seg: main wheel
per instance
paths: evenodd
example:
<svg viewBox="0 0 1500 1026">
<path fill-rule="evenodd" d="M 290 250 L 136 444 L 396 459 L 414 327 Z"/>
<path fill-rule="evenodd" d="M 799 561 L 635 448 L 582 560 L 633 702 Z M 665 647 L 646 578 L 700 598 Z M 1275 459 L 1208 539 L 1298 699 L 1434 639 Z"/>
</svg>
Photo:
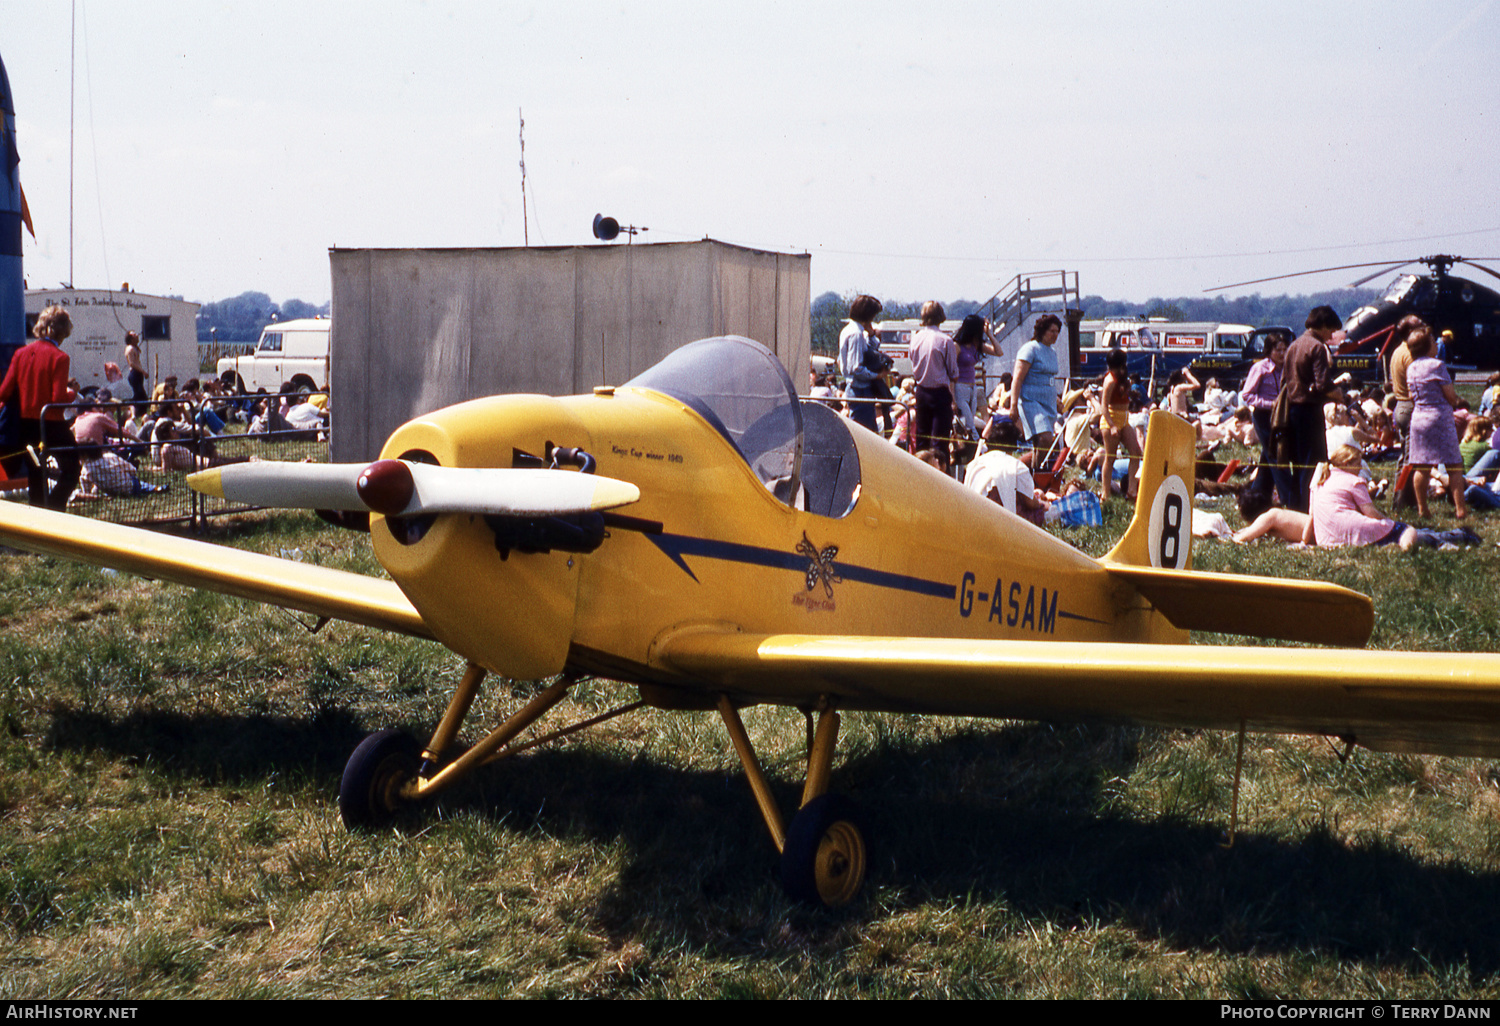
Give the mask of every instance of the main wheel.
<svg viewBox="0 0 1500 1026">
<path fill-rule="evenodd" d="M 780 865 L 783 886 L 793 898 L 810 904 L 837 907 L 852 901 L 862 887 L 866 875 L 868 860 L 867 845 L 852 804 L 841 795 L 825 794 L 814 799 L 796 813 L 788 829 Z"/>
<path fill-rule="evenodd" d="M 387 826 L 408 803 L 400 794 L 403 786 L 416 779 L 421 755 L 420 748 L 415 739 L 401 731 L 392 729 L 371 734 L 358 745 L 345 766 L 339 789 L 339 805 L 342 820 L 347 829 Z"/>
</svg>

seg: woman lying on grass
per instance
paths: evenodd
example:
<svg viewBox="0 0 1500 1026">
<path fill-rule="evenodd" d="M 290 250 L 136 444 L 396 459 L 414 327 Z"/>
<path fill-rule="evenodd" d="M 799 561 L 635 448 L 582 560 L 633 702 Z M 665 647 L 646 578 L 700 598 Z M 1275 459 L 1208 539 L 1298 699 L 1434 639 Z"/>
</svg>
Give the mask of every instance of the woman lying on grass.
<svg viewBox="0 0 1500 1026">
<path fill-rule="evenodd" d="M 1481 544 L 1480 536 L 1465 527 L 1443 532 L 1414 527 L 1383 517 L 1371 499 L 1366 481 L 1358 475 L 1362 459 L 1358 447 L 1346 445 L 1336 448 L 1328 463 L 1320 464 L 1314 479 L 1310 515 L 1270 505 L 1269 494 L 1249 488 L 1241 495 L 1240 510 L 1248 525 L 1232 537 L 1236 542 L 1245 543 L 1268 536 L 1302 547 L 1315 545 L 1330 547 L 1397 544 L 1404 552 L 1415 546 L 1450 548 Z"/>
<path fill-rule="evenodd" d="M 1440 532 L 1417 528 L 1383 517 L 1373 503 L 1366 483 L 1359 475 L 1361 455 L 1357 447 L 1343 444 L 1331 454 L 1328 463 L 1320 464 L 1313 479 L 1309 521 L 1301 540 L 1302 544 L 1328 547 L 1373 545 L 1379 547 L 1396 543 L 1404 552 L 1417 545 L 1443 549 L 1482 544 L 1482 539 L 1467 527 Z"/>
</svg>

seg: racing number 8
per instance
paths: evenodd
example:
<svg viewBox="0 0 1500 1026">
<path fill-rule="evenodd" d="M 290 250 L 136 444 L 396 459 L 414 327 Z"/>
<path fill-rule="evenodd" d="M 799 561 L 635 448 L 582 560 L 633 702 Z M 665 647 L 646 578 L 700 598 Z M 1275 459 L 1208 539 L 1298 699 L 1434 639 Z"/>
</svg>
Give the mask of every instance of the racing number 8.
<svg viewBox="0 0 1500 1026">
<path fill-rule="evenodd" d="M 1159 543 L 1159 565 L 1166 567 L 1176 567 L 1182 520 L 1182 498 L 1174 492 L 1169 492 L 1164 497 L 1162 527 Z"/>
</svg>

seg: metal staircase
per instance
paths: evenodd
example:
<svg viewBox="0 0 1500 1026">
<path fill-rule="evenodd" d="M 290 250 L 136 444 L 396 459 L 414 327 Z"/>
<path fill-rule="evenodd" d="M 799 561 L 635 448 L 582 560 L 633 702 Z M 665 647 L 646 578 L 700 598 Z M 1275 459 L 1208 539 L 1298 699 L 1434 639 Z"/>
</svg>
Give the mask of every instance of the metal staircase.
<svg viewBox="0 0 1500 1026">
<path fill-rule="evenodd" d="M 1081 319 L 1081 304 L 1078 281 L 1078 272 L 1058 270 L 1020 274 L 983 305 L 980 312 L 990 321 L 996 342 L 1008 353 L 1015 347 L 1006 345 L 1007 339 L 1030 321 L 1034 314 L 1057 313 L 1066 324 Z"/>
</svg>

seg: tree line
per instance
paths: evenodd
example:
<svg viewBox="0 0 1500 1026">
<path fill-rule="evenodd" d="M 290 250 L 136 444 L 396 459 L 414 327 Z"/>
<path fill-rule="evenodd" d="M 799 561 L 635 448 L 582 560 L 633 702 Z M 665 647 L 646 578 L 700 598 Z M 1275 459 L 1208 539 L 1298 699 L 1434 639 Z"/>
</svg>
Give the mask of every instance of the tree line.
<svg viewBox="0 0 1500 1026">
<path fill-rule="evenodd" d="M 1310 308 L 1329 304 L 1343 317 L 1379 298 L 1381 289 L 1341 289 L 1299 295 L 1224 297 L 1152 297 L 1141 303 L 1106 299 L 1095 294 L 1081 298 L 1084 319 L 1127 317 L 1163 317 L 1170 321 L 1210 321 L 1254 326 L 1285 325 L 1300 331 Z M 836 357 L 839 334 L 847 320 L 848 305 L 857 293 L 840 294 L 830 291 L 819 295 L 811 304 L 812 353 Z M 882 320 L 918 319 L 922 303 L 883 299 Z M 959 319 L 982 308 L 983 302 L 961 299 L 943 303 L 949 319 Z"/>
<path fill-rule="evenodd" d="M 327 302 L 318 307 L 298 299 L 290 299 L 280 304 L 274 303 L 266 293 L 246 292 L 234 297 L 201 305 L 197 322 L 198 341 L 202 343 L 213 342 L 252 342 L 257 341 L 264 326 L 274 320 L 287 320 L 330 315 L 331 304 Z"/>
<path fill-rule="evenodd" d="M 1357 307 L 1375 302 L 1381 291 L 1363 288 L 1334 290 L 1302 295 L 1223 297 L 1152 297 L 1141 303 L 1106 299 L 1095 294 L 1081 298 L 1085 319 L 1124 317 L 1163 317 L 1170 321 L 1210 321 L 1247 324 L 1253 326 L 1286 325 L 1300 330 L 1309 309 L 1328 304 L 1345 317 Z M 201 305 L 198 321 L 198 342 L 255 342 L 264 326 L 274 320 L 285 320 L 330 315 L 331 303 L 316 306 L 294 298 L 277 305 L 266 293 L 246 292 L 234 297 Z M 839 334 L 846 322 L 848 305 L 857 293 L 840 294 L 828 290 L 811 303 L 812 352 L 830 356 L 836 355 Z M 922 302 L 883 299 L 882 320 L 918 319 Z M 982 309 L 982 301 L 960 299 L 943 303 L 948 317 L 956 320 Z"/>
</svg>

